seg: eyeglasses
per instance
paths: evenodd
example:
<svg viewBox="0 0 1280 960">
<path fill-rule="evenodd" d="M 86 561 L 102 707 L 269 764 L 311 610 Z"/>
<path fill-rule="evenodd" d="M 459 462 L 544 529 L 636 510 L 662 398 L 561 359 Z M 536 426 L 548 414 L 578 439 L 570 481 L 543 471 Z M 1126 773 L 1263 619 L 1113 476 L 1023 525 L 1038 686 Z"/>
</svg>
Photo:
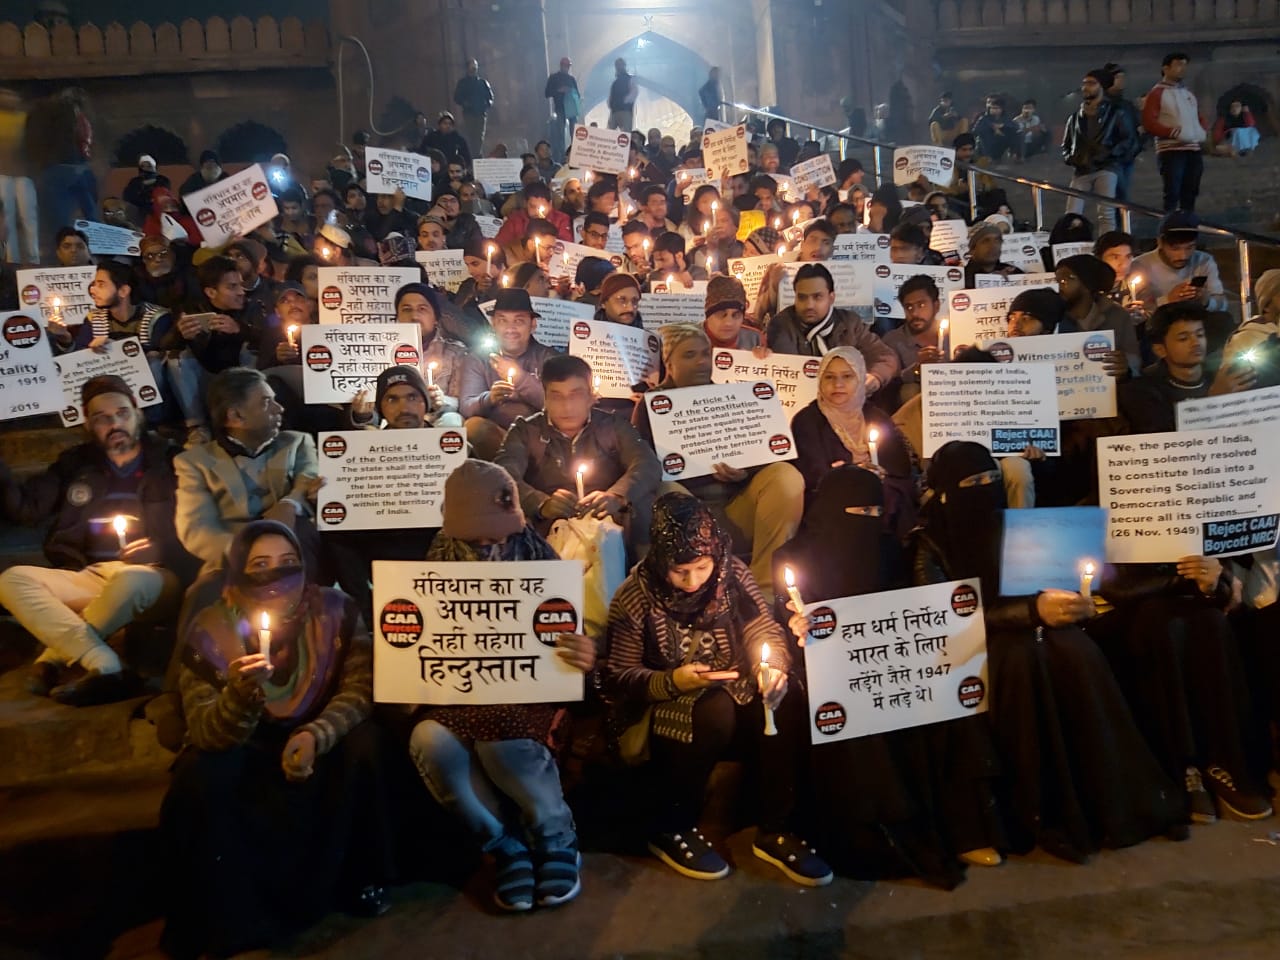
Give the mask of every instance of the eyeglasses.
<svg viewBox="0 0 1280 960">
<path fill-rule="evenodd" d="M 147 252 L 142 255 L 142 259 L 147 262 L 157 262 L 171 258 L 171 252 L 166 250 Z"/>
</svg>

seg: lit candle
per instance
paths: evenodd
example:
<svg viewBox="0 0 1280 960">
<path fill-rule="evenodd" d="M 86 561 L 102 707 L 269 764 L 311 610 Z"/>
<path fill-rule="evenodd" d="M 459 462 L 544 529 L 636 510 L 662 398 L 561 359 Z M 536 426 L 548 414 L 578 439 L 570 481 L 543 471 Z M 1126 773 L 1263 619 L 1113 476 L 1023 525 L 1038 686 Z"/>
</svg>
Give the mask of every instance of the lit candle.
<svg viewBox="0 0 1280 960">
<path fill-rule="evenodd" d="M 429 388 L 434 386 L 434 372 L 438 365 L 437 361 L 431 361 L 427 367 L 427 385 Z"/>
<path fill-rule="evenodd" d="M 780 257 L 784 256 L 787 250 L 786 244 L 780 244 L 778 248 L 777 255 Z"/>
<path fill-rule="evenodd" d="M 790 566 L 784 566 L 784 579 L 789 597 L 797 613 L 803 612 L 804 602 L 798 590 L 796 583 L 794 574 Z"/>
<path fill-rule="evenodd" d="M 946 358 L 947 353 L 946 344 L 946 340 L 949 323 L 945 318 L 939 322 L 938 329 L 938 338 L 937 349 Z"/>
<path fill-rule="evenodd" d="M 267 660 L 270 664 L 271 646 L 270 618 L 268 613 L 264 611 L 260 616 L 260 628 L 258 632 L 259 646 L 259 651 Z"/>
<path fill-rule="evenodd" d="M 576 469 L 576 482 L 578 499 L 581 500 L 585 497 L 584 484 L 584 477 L 588 468 L 586 463 L 580 463 Z"/>
<path fill-rule="evenodd" d="M 795 210 L 797 211 L 793 211 L 791 219 L 792 221 L 792 225 L 795 226 L 799 222 L 801 214 L 799 210 Z"/>
<path fill-rule="evenodd" d="M 1094 564 L 1091 562 L 1086 562 L 1083 567 L 1080 579 L 1080 595 L 1087 599 L 1091 598 L 1091 587 L 1094 576 Z"/>
<path fill-rule="evenodd" d="M 872 466 L 879 467 L 878 452 L 878 430 L 872 428 L 868 433 L 868 442 L 869 450 Z"/>
<path fill-rule="evenodd" d="M 782 226 L 782 221 L 780 217 L 775 217 L 773 223 L 773 228 L 776 230 L 780 230 Z"/>
<path fill-rule="evenodd" d="M 631 166 L 628 170 L 628 174 L 631 179 L 634 179 L 636 176 L 636 168 Z"/>
<path fill-rule="evenodd" d="M 287 334 L 288 342 L 291 347 L 296 349 L 297 345 L 297 341 L 296 339 L 299 327 L 295 324 L 288 325 Z"/>
<path fill-rule="evenodd" d="M 504 273 L 501 277 L 501 284 L 503 288 L 507 288 L 509 286 L 510 280 L 509 276 Z"/>
<path fill-rule="evenodd" d="M 674 292 L 674 275 L 669 274 L 666 279 L 666 285 L 668 293 Z"/>
<path fill-rule="evenodd" d="M 716 217 L 718 209 L 718 201 L 713 200 L 711 204 L 711 216 L 713 220 Z"/>
<path fill-rule="evenodd" d="M 51 322 L 62 323 L 62 300 L 58 297 L 53 297 L 51 303 Z"/>
<path fill-rule="evenodd" d="M 1132 299 L 1137 299 L 1137 291 L 1142 282 L 1142 279 L 1140 275 L 1134 275 L 1129 280 L 1130 293 Z"/>
<path fill-rule="evenodd" d="M 589 186 L 592 181 L 592 172 L 588 170 L 585 173 L 585 178 L 584 176 L 585 183 Z"/>
<path fill-rule="evenodd" d="M 680 171 L 678 174 L 678 180 L 682 181 L 688 178 L 688 174 L 684 171 Z"/>
<path fill-rule="evenodd" d="M 651 245 L 650 239 L 646 237 L 642 241 L 642 247 L 646 258 L 648 257 Z"/>
<path fill-rule="evenodd" d="M 540 204 L 538 208 L 539 218 L 546 218 L 547 209 L 544 204 Z"/>
<path fill-rule="evenodd" d="M 326 246 L 322 246 L 320 249 L 320 254 L 322 258 L 328 260 L 331 256 L 331 251 L 330 247 Z"/>
<path fill-rule="evenodd" d="M 769 663 L 770 650 L 768 642 L 761 645 L 760 682 L 761 693 L 768 688 L 771 681 L 771 669 Z M 764 736 L 777 736 L 777 731 L 772 710 L 766 702 L 763 706 L 764 718 Z"/>
<path fill-rule="evenodd" d="M 486 246 L 486 276 L 489 276 L 492 266 L 492 258 L 496 249 L 494 244 L 491 243 Z"/>
<path fill-rule="evenodd" d="M 535 262 L 541 263 L 541 236 L 538 234 L 535 238 Z"/>
<path fill-rule="evenodd" d="M 708 275 L 713 274 L 715 269 L 715 256 L 713 254 L 708 256 L 706 264 L 706 268 Z"/>
<path fill-rule="evenodd" d="M 509 366 L 507 372 L 507 382 L 514 384 L 514 381 L 516 374 L 517 367 L 513 366 Z"/>
<path fill-rule="evenodd" d="M 703 235 L 709 233 L 711 227 L 711 223 L 709 220 L 703 222 Z"/>
<path fill-rule="evenodd" d="M 593 389 L 595 393 L 599 394 L 600 384 L 600 377 L 597 375 L 593 377 Z"/>
<path fill-rule="evenodd" d="M 113 521 L 113 527 L 117 535 L 119 548 L 123 552 L 127 546 L 127 532 L 128 522 L 126 517 L 122 515 L 116 515 Z"/>
</svg>

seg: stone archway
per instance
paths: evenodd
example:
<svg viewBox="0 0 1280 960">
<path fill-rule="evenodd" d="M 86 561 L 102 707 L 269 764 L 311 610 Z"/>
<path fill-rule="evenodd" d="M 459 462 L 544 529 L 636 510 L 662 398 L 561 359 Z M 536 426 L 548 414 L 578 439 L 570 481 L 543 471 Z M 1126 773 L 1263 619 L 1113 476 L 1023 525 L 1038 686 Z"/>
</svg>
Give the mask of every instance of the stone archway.
<svg viewBox="0 0 1280 960">
<path fill-rule="evenodd" d="M 588 120 L 597 120 L 602 127 L 607 116 L 607 100 L 609 88 L 615 77 L 614 63 L 619 58 L 624 59 L 639 88 L 635 122 L 636 129 L 645 130 L 653 126 L 675 137 L 678 144 L 686 143 L 689 126 L 700 125 L 702 114 L 696 91 L 706 80 L 710 64 L 700 55 L 677 41 L 650 30 L 622 43 L 600 58 L 587 75 L 583 89 L 584 110 Z"/>
</svg>

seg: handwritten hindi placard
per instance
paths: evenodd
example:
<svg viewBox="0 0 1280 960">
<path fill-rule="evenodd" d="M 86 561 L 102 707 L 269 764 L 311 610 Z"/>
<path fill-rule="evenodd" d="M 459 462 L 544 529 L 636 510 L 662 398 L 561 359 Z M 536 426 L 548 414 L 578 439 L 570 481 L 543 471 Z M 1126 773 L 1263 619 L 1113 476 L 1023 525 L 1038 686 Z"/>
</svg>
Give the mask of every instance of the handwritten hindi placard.
<svg viewBox="0 0 1280 960">
<path fill-rule="evenodd" d="M 373 393 L 378 375 L 388 367 L 396 365 L 419 366 L 421 353 L 421 331 L 417 324 L 382 323 L 305 325 L 300 328 L 303 389 L 306 403 L 350 403 L 357 390 L 366 389 Z"/>
<path fill-rule="evenodd" d="M 598 379 L 597 395 L 606 398 L 630 398 L 634 392 L 633 387 L 657 372 L 660 364 L 661 343 L 656 333 L 614 323 L 581 319 L 573 322 L 568 347 L 569 354 L 582 357 L 590 366 L 593 376 Z"/>
<path fill-rule="evenodd" d="M 439 527 L 442 523 L 442 504 L 445 479 L 468 458 L 465 431 L 453 428 L 420 428 L 323 432 L 318 435 L 319 475 L 324 481 L 317 498 L 317 526 L 321 533 L 332 531 Z"/>
<path fill-rule="evenodd" d="M 664 480 L 678 480 L 710 475 L 716 462 L 741 468 L 794 459 L 796 455 L 789 422 L 772 381 L 762 380 L 751 383 L 714 384 L 649 392 L 645 396 L 656 452 L 663 465 Z"/>
<path fill-rule="evenodd" d="M 931 227 L 929 248 L 938 252 L 950 261 L 959 262 L 968 256 L 968 224 L 963 220 L 945 220 L 935 222 Z"/>
<path fill-rule="evenodd" d="M 523 161 L 519 158 L 479 158 L 472 161 L 472 176 L 481 183 L 488 195 L 513 193 L 521 189 L 520 177 Z M 575 146 L 574 156 L 576 162 L 578 159 L 578 151 Z"/>
<path fill-rule="evenodd" d="M 1114 349 L 1114 333 L 1108 329 L 1090 332 L 1062 333 L 1039 336 L 1003 338 L 977 344 L 1002 362 L 1025 363 L 1054 363 L 1060 419 L 1065 421 L 1112 417 L 1116 415 L 1116 379 L 1105 372 L 1103 365 L 1106 355 Z"/>
<path fill-rule="evenodd" d="M 427 157 L 414 153 L 378 147 L 366 147 L 367 192 L 371 194 L 393 195 L 399 189 L 408 197 L 425 201 L 432 200 L 432 177 L 431 162 Z"/>
<path fill-rule="evenodd" d="M 1011 274 L 1007 276 L 1000 274 L 975 274 L 975 287 L 980 290 L 987 289 L 997 289 L 1012 290 L 1014 295 L 1026 288 L 1041 287 L 1056 289 L 1056 278 L 1054 273 L 1041 271 L 1018 274 Z"/>
<path fill-rule="evenodd" d="M 393 321 L 396 313 L 394 299 L 397 292 L 405 284 L 421 281 L 421 270 L 415 267 L 383 267 L 379 266 L 335 267 L 321 266 L 316 273 L 319 290 L 319 324 L 336 324 L 388 323 Z"/>
<path fill-rule="evenodd" d="M 89 252 L 96 256 L 140 256 L 140 242 L 144 235 L 139 231 L 96 221 L 76 220 L 73 225 L 76 230 L 87 235 Z"/>
<path fill-rule="evenodd" d="M 36 311 L 16 311 L 0 314 L 0 421 L 57 412 L 63 409 L 65 398 L 47 333 Z"/>
<path fill-rule="evenodd" d="M 913 145 L 895 148 L 893 161 L 894 169 L 894 183 L 899 186 L 908 185 L 916 181 L 921 175 L 931 184 L 947 184 L 951 181 L 954 168 L 955 149 L 929 145 Z"/>
<path fill-rule="evenodd" d="M 995 457 L 1019 456 L 1029 444 L 1038 447 L 1048 456 L 1060 456 L 1060 430 L 1054 365 L 1046 363 L 1024 364 L 947 364 L 924 364 L 921 369 L 924 456 L 929 459 L 941 445 L 952 440 L 972 441 L 987 447 Z"/>
<path fill-rule="evenodd" d="M 985 626 L 979 582 L 977 578 L 807 604 L 811 628 L 804 647 L 811 722 L 811 742 L 816 745 L 968 717 L 988 710 L 989 694 Z"/>
<path fill-rule="evenodd" d="M 470 277 L 464 258 L 463 251 L 455 249 L 446 249 L 431 251 L 415 250 L 415 260 L 427 271 L 427 275 L 432 285 L 442 288 L 451 293 L 456 293 L 460 285 Z"/>
<path fill-rule="evenodd" d="M 880 264 L 887 264 L 891 263 L 890 240 L 888 234 L 862 234 L 855 233 L 838 235 L 833 244 L 832 261 L 862 261 Z"/>
<path fill-rule="evenodd" d="M 1002 242 L 1001 260 L 1025 272 L 1030 273 L 1044 270 L 1044 263 L 1040 248 L 1048 246 L 1048 234 L 1044 232 L 1020 232 L 1004 235 Z"/>
<path fill-rule="evenodd" d="M 862 307 L 870 311 L 873 307 L 877 264 L 865 261 L 841 261 L 827 260 L 822 265 L 831 273 L 834 285 L 835 305 L 842 308 Z M 795 301 L 794 282 L 797 273 L 804 264 L 800 262 L 789 262 L 784 264 L 784 274 L 779 286 L 778 301 L 780 310 L 793 305 Z"/>
<path fill-rule="evenodd" d="M 1187 556 L 1233 556 L 1267 549 L 1275 545 L 1280 522 L 1280 447 L 1273 442 L 1274 429 L 1267 424 L 1243 427 L 1097 438 L 1097 458 L 1100 504 L 1108 510 L 1106 558 L 1109 562 L 1172 562 Z"/>
<path fill-rule="evenodd" d="M 981 343 L 999 340 L 1007 336 L 1009 306 L 1020 289 L 993 288 L 989 289 L 978 289 L 952 290 L 947 297 L 948 303 L 949 339 L 953 353 L 961 346 L 975 346 Z"/>
<path fill-rule="evenodd" d="M 1100 507 L 1038 507 L 1034 509 L 1008 509 L 1003 511 L 1003 525 L 1000 592 L 1002 596 L 1030 596 L 1046 589 L 1078 591 L 1086 564 L 1092 564 L 1095 572 L 1101 572 L 1104 557 L 1107 519 L 1106 511 Z"/>
<path fill-rule="evenodd" d="M 94 305 L 88 291 L 97 269 L 94 265 L 86 266 L 36 268 L 17 270 L 15 275 L 19 293 L 20 306 L 28 310 L 39 308 L 41 320 L 46 323 L 56 314 L 68 328 L 81 324 Z"/>
<path fill-rule="evenodd" d="M 739 124 L 725 129 L 713 131 L 705 131 L 703 137 L 703 161 L 710 177 L 726 180 L 734 176 L 748 171 L 748 156 L 746 130 L 745 125 Z"/>
<path fill-rule="evenodd" d="M 374 697 L 377 702 L 447 705 L 507 704 L 578 701 L 583 697 L 583 674 L 554 654 L 558 634 L 580 632 L 583 607 L 583 571 L 581 561 L 457 562 L 373 561 L 374 633 Z"/>
<path fill-rule="evenodd" d="M 59 356 L 54 360 L 64 394 L 64 404 L 59 413 L 64 427 L 82 423 L 81 390 L 84 383 L 96 376 L 112 375 L 121 377 L 129 384 L 139 407 L 147 407 L 163 402 L 147 358 L 137 337 L 131 337 L 118 340 L 109 340 L 100 351 L 86 348 Z"/>
<path fill-rule="evenodd" d="M 1181 401 L 1176 406 L 1177 427 L 1179 431 L 1244 427 L 1280 424 L 1280 386 L 1276 386 L 1237 393 Z"/>
<path fill-rule="evenodd" d="M 796 188 L 802 194 L 806 194 L 811 190 L 838 183 L 830 155 L 822 154 L 813 158 L 791 166 L 790 173 Z"/>
<path fill-rule="evenodd" d="M 874 309 L 877 317 L 904 319 L 905 315 L 897 296 L 902 284 L 913 276 L 922 275 L 930 277 L 940 290 L 942 311 L 938 314 L 942 319 L 947 317 L 946 307 L 949 292 L 963 288 L 964 278 L 963 269 L 957 266 L 943 266 L 888 264 L 881 263 L 874 268 Z"/>
<path fill-rule="evenodd" d="M 626 170 L 629 157 L 631 136 L 629 131 L 611 130 L 585 126 L 580 124 L 574 130 L 572 146 L 572 158 L 574 167 L 604 173 L 619 174 Z"/>
<path fill-rule="evenodd" d="M 1052 260 L 1055 265 L 1070 257 L 1083 254 L 1092 255 L 1094 247 L 1093 242 L 1075 242 L 1051 245 Z"/>
<path fill-rule="evenodd" d="M 255 163 L 245 169 L 222 180 L 184 195 L 183 200 L 199 228 L 205 246 L 215 247 L 222 246 L 234 237 L 245 236 L 257 227 L 275 218 L 279 211 L 268 185 L 266 176 L 260 164 Z"/>
<path fill-rule="evenodd" d="M 784 411 L 789 418 L 817 397 L 819 358 L 774 354 L 760 360 L 749 350 L 713 348 L 712 381 L 718 383 L 735 383 L 768 380 L 773 382 Z"/>
</svg>

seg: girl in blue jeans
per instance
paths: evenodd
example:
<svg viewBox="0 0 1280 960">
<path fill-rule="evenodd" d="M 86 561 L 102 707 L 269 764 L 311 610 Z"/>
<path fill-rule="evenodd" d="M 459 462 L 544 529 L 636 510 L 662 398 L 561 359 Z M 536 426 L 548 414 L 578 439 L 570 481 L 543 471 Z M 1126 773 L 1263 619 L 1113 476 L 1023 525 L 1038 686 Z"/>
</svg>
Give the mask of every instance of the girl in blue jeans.
<svg viewBox="0 0 1280 960">
<path fill-rule="evenodd" d="M 546 744 L 559 706 L 551 704 L 428 707 L 410 736 L 410 751 L 418 770 L 436 801 L 463 822 L 496 865 L 495 904 L 507 911 L 528 911 L 535 905 L 554 906 L 572 900 L 581 891 L 580 858 L 572 813 L 563 797 L 557 764 Z M 498 466 L 470 459 L 446 480 L 443 507 L 443 524 L 428 553 L 429 561 L 517 561 L 558 559 L 552 547 L 531 527 L 526 525 L 513 478 Z M 561 633 L 558 654 L 585 673 L 595 666 L 595 644 L 589 637 Z"/>
</svg>

